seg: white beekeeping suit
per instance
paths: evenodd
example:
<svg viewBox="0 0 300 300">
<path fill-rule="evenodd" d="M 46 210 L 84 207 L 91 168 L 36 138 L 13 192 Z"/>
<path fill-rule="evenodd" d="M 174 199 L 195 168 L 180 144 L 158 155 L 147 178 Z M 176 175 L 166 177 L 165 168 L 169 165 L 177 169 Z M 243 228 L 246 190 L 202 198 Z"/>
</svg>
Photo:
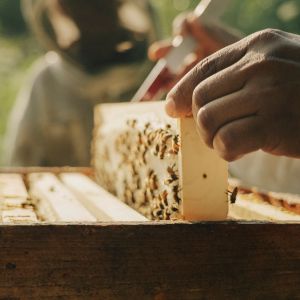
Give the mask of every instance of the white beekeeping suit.
<svg viewBox="0 0 300 300">
<path fill-rule="evenodd" d="M 132 41 L 123 41 L 115 46 L 121 57 L 115 61 L 112 60 L 92 72 L 87 71 L 72 55 L 63 49 L 79 37 L 80 31 L 69 19 L 62 15 L 52 15 L 51 11 L 54 0 L 40 0 L 34 1 L 24 0 L 23 4 L 26 17 L 40 42 L 50 51 L 36 63 L 31 76 L 19 95 L 9 123 L 6 141 L 7 157 L 8 165 L 17 166 L 90 165 L 90 146 L 93 128 L 93 108 L 96 103 L 106 102 L 129 101 L 152 66 L 147 59 L 147 48 L 152 41 L 157 38 L 152 9 L 146 1 L 134 0 L 118 1 L 118 16 L 121 27 L 133 33 L 132 36 L 137 36 L 137 43 L 136 50 L 132 45 Z M 106 1 L 111 3 L 111 0 L 99 0 L 99 4 Z M 127 56 L 126 51 L 133 51 Z M 132 59 L 129 55 L 136 55 Z M 92 62 L 89 67 L 94 67 Z M 103 40 L 104 46 L 107 41 Z"/>
</svg>

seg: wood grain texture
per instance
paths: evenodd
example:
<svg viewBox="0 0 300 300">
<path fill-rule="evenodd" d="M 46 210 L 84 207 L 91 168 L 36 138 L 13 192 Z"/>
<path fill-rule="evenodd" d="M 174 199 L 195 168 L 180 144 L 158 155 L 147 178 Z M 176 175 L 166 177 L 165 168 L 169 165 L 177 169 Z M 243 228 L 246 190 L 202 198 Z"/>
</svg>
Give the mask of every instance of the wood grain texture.
<svg viewBox="0 0 300 300">
<path fill-rule="evenodd" d="M 300 294 L 300 224 L 274 224 L 225 222 L 187 223 L 160 223 L 139 224 L 57 225 L 0 226 L 0 298 L 40 299 L 44 297 L 67 299 L 281 299 L 297 299 Z"/>
</svg>

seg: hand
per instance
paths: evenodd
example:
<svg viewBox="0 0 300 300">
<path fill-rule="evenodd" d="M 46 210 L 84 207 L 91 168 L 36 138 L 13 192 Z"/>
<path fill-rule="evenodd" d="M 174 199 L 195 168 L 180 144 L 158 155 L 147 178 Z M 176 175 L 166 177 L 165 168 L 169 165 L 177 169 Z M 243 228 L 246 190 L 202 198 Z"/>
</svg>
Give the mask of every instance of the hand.
<svg viewBox="0 0 300 300">
<path fill-rule="evenodd" d="M 193 115 L 197 124 L 201 136 L 208 146 L 215 149 L 221 157 L 228 161 L 232 161 L 239 158 L 245 154 L 259 149 L 275 155 L 282 155 L 300 158 L 300 36 L 272 29 L 268 29 L 256 33 L 215 53 L 201 62 L 182 79 L 172 90 L 167 97 L 166 110 L 168 114 L 174 117 L 184 117 Z"/>
<path fill-rule="evenodd" d="M 199 46 L 194 53 L 188 56 L 183 64 L 182 70 L 178 76 L 179 79 L 184 75 L 202 59 L 220 49 L 226 45 L 222 42 L 218 41 L 212 37 L 200 23 L 196 16 L 192 13 L 188 14 L 184 14 L 180 15 L 174 20 L 173 27 L 173 36 L 180 35 L 184 36 L 187 35 L 191 35 L 199 42 Z M 155 42 L 149 49 L 148 55 L 151 60 L 155 61 L 161 58 L 165 57 L 172 47 L 172 42 L 169 40 Z"/>
</svg>

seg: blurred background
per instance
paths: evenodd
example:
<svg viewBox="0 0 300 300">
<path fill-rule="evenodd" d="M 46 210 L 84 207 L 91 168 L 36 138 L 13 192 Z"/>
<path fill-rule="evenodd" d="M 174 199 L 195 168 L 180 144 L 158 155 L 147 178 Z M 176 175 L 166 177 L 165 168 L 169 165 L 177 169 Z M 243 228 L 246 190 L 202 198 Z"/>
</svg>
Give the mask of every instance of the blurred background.
<svg viewBox="0 0 300 300">
<path fill-rule="evenodd" d="M 18 92 L 28 74 L 30 67 L 35 60 L 43 54 L 43 51 L 27 28 L 22 16 L 19 0 L 0 0 L 0 165 L 3 165 L 3 139 L 8 117 L 15 100 Z M 277 28 L 296 33 L 300 33 L 300 0 L 233 0 L 232 3 L 224 17 L 223 21 L 246 34 L 268 27 Z M 172 21 L 175 16 L 184 11 L 193 9 L 199 1 L 195 0 L 150 0 L 158 14 L 161 24 L 162 34 L 166 37 L 170 36 Z"/>
</svg>

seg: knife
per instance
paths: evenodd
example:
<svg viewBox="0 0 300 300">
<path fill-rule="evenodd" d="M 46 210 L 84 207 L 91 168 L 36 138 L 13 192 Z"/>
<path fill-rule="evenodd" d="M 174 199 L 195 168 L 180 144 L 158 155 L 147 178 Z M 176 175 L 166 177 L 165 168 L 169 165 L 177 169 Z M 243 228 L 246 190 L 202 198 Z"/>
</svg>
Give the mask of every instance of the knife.
<svg viewBox="0 0 300 300">
<path fill-rule="evenodd" d="M 198 43 L 192 36 L 186 36 L 182 37 L 181 36 L 173 38 L 173 47 L 169 53 L 163 58 L 159 60 L 149 74 L 132 99 L 132 102 L 137 102 L 155 100 L 159 100 L 164 92 L 160 89 L 176 75 L 181 67 L 183 61 L 185 57 L 196 50 Z M 217 20 L 225 11 L 231 1 L 232 0 L 202 0 L 195 9 L 194 12 L 203 25 L 209 27 L 210 23 Z"/>
</svg>

